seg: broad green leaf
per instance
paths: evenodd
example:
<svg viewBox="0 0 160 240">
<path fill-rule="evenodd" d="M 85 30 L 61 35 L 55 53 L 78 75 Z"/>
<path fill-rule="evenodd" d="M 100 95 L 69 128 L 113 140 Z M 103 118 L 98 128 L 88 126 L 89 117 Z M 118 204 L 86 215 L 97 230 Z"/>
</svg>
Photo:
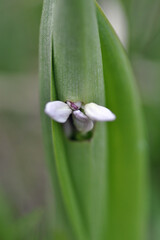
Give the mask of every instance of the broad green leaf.
<svg viewBox="0 0 160 240">
<path fill-rule="evenodd" d="M 104 104 L 104 90 L 103 75 L 101 54 L 97 23 L 95 12 L 95 7 L 92 0 L 85 1 L 71 0 L 66 1 L 62 0 L 55 4 L 53 32 L 53 48 L 54 54 L 53 58 L 54 84 L 54 89 L 56 86 L 56 97 L 62 101 L 70 100 L 73 101 L 82 101 L 86 103 L 94 101 L 95 102 L 102 105 Z"/>
<path fill-rule="evenodd" d="M 97 12 L 102 53 L 106 96 L 106 100 L 107 104 L 112 111 L 116 113 L 117 119 L 115 122 L 108 125 L 109 170 L 109 194 L 108 192 L 109 200 L 108 209 L 109 213 L 108 218 L 108 233 L 106 233 L 108 239 L 117 240 L 133 240 L 140 240 L 145 239 L 147 231 L 147 211 L 146 213 L 147 199 L 146 190 L 147 180 L 146 141 L 144 135 L 143 117 L 142 116 L 140 103 L 137 89 L 131 68 L 124 51 L 111 26 L 99 8 L 98 7 Z"/>
<path fill-rule="evenodd" d="M 78 142 L 67 139 L 61 125 L 53 122 L 51 131 L 51 120 L 44 116 L 44 107 L 46 102 L 57 99 L 64 101 L 70 100 L 74 101 L 79 100 L 85 103 L 93 101 L 103 105 L 104 101 L 103 73 L 99 37 L 94 2 L 91 0 L 87 1 L 69 1 L 58 1 L 57 3 L 52 1 L 45 1 L 44 6 L 41 25 L 40 56 L 41 97 L 41 111 L 45 142 L 52 175 L 54 179 L 54 188 L 58 184 L 55 179 L 55 163 L 65 208 L 69 221 L 74 231 L 74 235 L 73 239 L 99 239 L 102 232 L 102 227 L 105 222 L 104 215 L 104 211 L 106 199 L 106 170 L 106 148 L 105 123 L 97 124 L 94 132 L 93 139 L 86 141 Z M 53 35 L 53 58 L 52 55 L 52 33 Z M 54 159 L 53 156 L 52 143 L 54 147 Z"/>
<path fill-rule="evenodd" d="M 54 80 L 53 84 L 56 89 L 57 98 L 63 101 L 69 100 L 74 101 L 80 101 L 87 103 L 93 101 L 103 105 L 104 103 L 104 90 L 103 77 L 102 62 L 97 23 L 94 2 L 91 0 L 87 1 L 71 1 L 59 1 L 55 7 L 53 39 L 53 50 L 54 54 L 53 61 Z M 93 239 L 98 239 L 101 233 L 101 224 L 103 220 L 103 208 L 105 199 L 106 179 L 106 155 L 104 146 L 106 141 L 104 132 L 105 128 L 104 124 L 97 124 L 93 139 L 89 142 L 85 143 L 71 142 L 65 138 L 64 133 L 56 132 L 57 127 L 53 128 L 53 136 L 55 147 L 56 162 L 63 195 L 70 218 L 77 232 L 80 239 L 88 239 L 89 235 Z M 61 135 L 61 142 L 56 140 Z M 98 143 L 101 138 L 101 144 Z M 98 176 L 100 172 L 101 177 Z"/>
</svg>

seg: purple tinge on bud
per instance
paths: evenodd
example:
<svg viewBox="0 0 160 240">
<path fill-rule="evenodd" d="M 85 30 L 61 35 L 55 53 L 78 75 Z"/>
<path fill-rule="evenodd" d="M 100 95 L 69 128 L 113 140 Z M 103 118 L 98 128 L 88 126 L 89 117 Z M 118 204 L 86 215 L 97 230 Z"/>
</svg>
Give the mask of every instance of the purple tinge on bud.
<svg viewBox="0 0 160 240">
<path fill-rule="evenodd" d="M 80 102 L 75 102 L 67 101 L 68 106 L 74 111 L 79 110 L 81 107 L 82 103 Z"/>
</svg>

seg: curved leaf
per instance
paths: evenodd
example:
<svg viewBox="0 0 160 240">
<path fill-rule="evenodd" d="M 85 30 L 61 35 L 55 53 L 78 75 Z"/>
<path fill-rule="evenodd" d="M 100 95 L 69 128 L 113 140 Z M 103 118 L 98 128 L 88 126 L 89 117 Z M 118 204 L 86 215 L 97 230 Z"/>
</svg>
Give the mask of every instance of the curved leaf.
<svg viewBox="0 0 160 240">
<path fill-rule="evenodd" d="M 108 208 L 109 212 L 108 221 L 108 233 L 106 233 L 107 239 L 118 240 L 133 240 L 140 240 L 145 239 L 145 235 L 147 231 L 147 220 L 146 207 L 147 203 L 146 196 L 146 189 L 147 179 L 146 175 L 147 171 L 146 142 L 144 134 L 143 118 L 137 89 L 131 68 L 124 51 L 112 28 L 99 7 L 98 6 L 97 13 L 98 21 L 102 52 L 105 86 L 107 104 L 112 111 L 116 113 L 117 119 L 115 122 L 108 125 L 108 138 L 109 160 L 109 203 Z"/>
</svg>

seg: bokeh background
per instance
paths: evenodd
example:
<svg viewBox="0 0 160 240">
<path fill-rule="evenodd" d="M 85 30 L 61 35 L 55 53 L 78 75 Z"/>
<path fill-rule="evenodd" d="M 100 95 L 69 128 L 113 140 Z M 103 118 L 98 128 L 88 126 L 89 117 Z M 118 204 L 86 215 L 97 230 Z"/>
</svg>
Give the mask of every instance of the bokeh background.
<svg viewBox="0 0 160 240">
<path fill-rule="evenodd" d="M 38 55 L 38 47 L 39 29 L 42 6 L 42 0 L 30 0 L 26 1 L 22 0 L 0 0 L 0 239 L 4 240 L 15 239 L 51 239 L 52 234 L 49 222 L 51 203 L 54 199 L 51 188 L 49 174 L 45 160 L 42 137 L 39 109 Z M 160 239 L 160 0 L 101 0 L 100 3 L 118 35 L 130 59 L 136 78 L 142 102 L 146 125 L 146 129 L 148 138 L 149 160 L 149 170 L 150 180 L 148 184 L 150 191 L 149 193 L 150 205 L 149 239 L 156 240 Z"/>
</svg>

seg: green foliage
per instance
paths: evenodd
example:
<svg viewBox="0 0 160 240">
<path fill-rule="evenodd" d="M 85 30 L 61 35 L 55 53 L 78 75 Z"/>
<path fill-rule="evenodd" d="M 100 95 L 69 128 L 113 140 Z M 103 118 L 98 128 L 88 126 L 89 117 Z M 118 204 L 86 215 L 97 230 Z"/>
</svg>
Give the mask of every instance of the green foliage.
<svg viewBox="0 0 160 240">
<path fill-rule="evenodd" d="M 160 193 L 156 183 L 159 183 L 160 155 L 159 143 L 160 139 L 160 127 L 159 129 L 160 113 L 159 114 L 160 105 L 159 94 L 160 84 L 159 80 L 160 76 L 160 61 L 159 63 L 160 55 L 160 13 L 160 2 L 157 0 L 147 0 L 135 1 L 131 0 L 127 1 L 125 0 L 121 0 L 125 9 L 128 22 L 129 38 L 129 51 L 133 66 L 136 73 L 142 97 L 147 126 L 149 144 L 150 156 L 150 176 L 151 174 L 150 183 L 151 187 L 150 200 L 150 223 L 151 221 L 150 239 L 156 240 L 160 238 L 160 234 L 157 226 L 159 225 L 160 219 L 159 205 L 160 199 Z"/>
<path fill-rule="evenodd" d="M 1 37 L 0 46 L 0 50 L 1 54 L 0 59 L 0 67 L 1 71 L 26 71 L 29 69 L 35 70 L 36 65 L 35 59 L 37 59 L 38 47 L 38 36 L 39 22 L 41 11 L 41 0 L 30 1 L 13 0 L 11 1 L 1 0 L 0 5 L 0 13 L 1 17 L 0 26 Z"/>
<path fill-rule="evenodd" d="M 146 57 L 153 60 L 159 60 L 160 56 L 160 46 L 159 42 L 160 38 L 160 4 L 159 0 L 120 0 L 124 6 L 128 20 L 129 28 L 128 26 L 129 34 L 129 52 L 131 56 L 135 55 L 136 54 L 140 54 L 144 57 Z"/>
<path fill-rule="evenodd" d="M 33 211 L 32 213 L 26 215 L 26 216 L 19 218 L 16 217 L 15 209 L 10 204 L 2 192 L 0 192 L 0 239 L 5 240 L 20 240 L 25 239 L 23 240 L 31 239 L 35 239 L 33 240 L 39 239 L 38 229 L 37 227 L 39 224 L 41 219 L 42 213 L 42 211 L 40 210 Z"/>
<path fill-rule="evenodd" d="M 64 231 L 67 239 L 85 240 L 90 239 L 94 240 L 107 239 L 113 240 L 144 239 L 146 231 L 146 209 L 143 203 L 146 196 L 146 152 L 140 104 L 131 69 L 125 54 L 114 32 L 98 7 L 98 25 L 97 21 L 96 10 L 92 0 L 72 1 L 45 1 L 44 3 L 41 26 L 40 45 L 40 67 L 41 89 L 41 110 L 44 139 L 48 161 L 55 191 L 56 204 L 61 204 L 62 208 L 55 208 L 60 216 L 54 225 L 55 239 L 59 239 L 56 235 L 58 225 L 58 233 L 63 235 Z M 67 138 L 61 125 L 50 120 L 44 113 L 45 104 L 49 101 L 58 99 L 62 101 L 70 100 L 75 101 L 79 100 L 85 103 L 92 101 L 104 105 L 104 97 L 107 103 L 117 116 L 117 120 L 107 125 L 103 123 L 97 123 L 91 141 L 72 141 Z M 108 130 L 107 134 L 106 125 Z"/>
<path fill-rule="evenodd" d="M 146 232 L 144 230 L 147 223 L 147 216 L 145 213 L 147 205 L 146 194 L 147 181 L 146 174 L 146 141 L 144 135 L 144 128 L 142 118 L 141 108 L 138 93 L 132 71 L 126 55 L 123 50 L 120 43 L 111 27 L 109 23 L 101 11 L 99 9 L 98 14 L 98 20 L 102 52 L 106 95 L 106 104 L 117 114 L 117 120 L 108 126 L 109 170 L 109 203 L 108 207 L 109 211 L 109 234 L 108 239 L 134 239 L 145 239 Z"/>
</svg>

